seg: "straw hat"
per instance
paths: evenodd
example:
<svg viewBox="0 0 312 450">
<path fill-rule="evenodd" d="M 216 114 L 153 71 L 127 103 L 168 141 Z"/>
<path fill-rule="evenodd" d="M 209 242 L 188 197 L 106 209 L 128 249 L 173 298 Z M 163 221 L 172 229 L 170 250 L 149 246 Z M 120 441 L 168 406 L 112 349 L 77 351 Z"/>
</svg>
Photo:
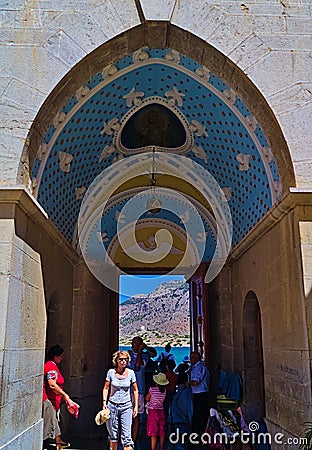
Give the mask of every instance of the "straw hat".
<svg viewBox="0 0 312 450">
<path fill-rule="evenodd" d="M 169 382 L 165 374 L 160 372 L 161 373 L 157 373 L 159 374 L 153 376 L 153 380 L 159 385 L 168 385 L 169 383 Z"/>
<path fill-rule="evenodd" d="M 97 425 L 101 425 L 108 421 L 110 417 L 110 410 L 107 408 L 98 412 L 95 418 L 95 421 Z"/>
</svg>

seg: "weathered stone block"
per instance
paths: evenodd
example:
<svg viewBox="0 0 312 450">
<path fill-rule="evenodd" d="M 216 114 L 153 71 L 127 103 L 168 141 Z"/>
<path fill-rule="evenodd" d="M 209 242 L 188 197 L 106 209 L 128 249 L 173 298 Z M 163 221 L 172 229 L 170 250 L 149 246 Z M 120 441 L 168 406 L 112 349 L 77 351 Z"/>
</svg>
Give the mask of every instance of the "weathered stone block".
<svg viewBox="0 0 312 450">
<path fill-rule="evenodd" d="M 140 0 L 144 16 L 146 20 L 155 20 L 155 16 L 159 20 L 170 21 L 172 13 L 177 5 L 176 0 L 161 0 L 157 2 L 151 2 L 148 0 Z"/>
<path fill-rule="evenodd" d="M 2 274 L 2 271 L 0 267 L 0 293 L 1 291 L 0 300 L 0 309 L 2 312 L 0 315 L 0 351 L 5 348 L 4 347 L 5 340 L 6 334 L 7 311 L 8 304 L 9 284 L 9 276 L 5 274 Z M 0 252 L 1 250 L 1 245 L 0 247 Z"/>
<path fill-rule="evenodd" d="M 12 448 L 4 444 L 13 441 L 16 445 L 19 439 L 26 444 L 24 448 L 32 449 L 41 447 L 41 414 L 43 359 L 45 336 L 45 309 L 40 257 L 26 244 L 20 239 L 15 236 L 14 229 L 15 225 L 13 219 L 1 219 L 0 224 L 0 247 L 6 255 L 6 265 L 2 267 L 0 279 L 1 293 L 1 305 L 6 313 L 1 316 L 1 359 L 0 364 L 3 377 L 1 387 L 0 448 Z M 39 430 L 36 438 L 32 434 L 32 429 L 39 422 Z M 25 437 L 21 437 L 25 431 Z"/>
<path fill-rule="evenodd" d="M 307 56 L 304 52 L 296 53 L 289 51 L 282 52 L 270 52 L 262 59 L 247 70 L 246 71 L 247 75 L 251 78 L 265 96 L 268 97 L 275 93 L 280 91 L 287 86 L 295 84 L 298 80 L 302 80 L 302 75 L 303 73 L 305 78 L 312 70 L 312 58 L 307 58 Z"/>
<path fill-rule="evenodd" d="M 43 419 L 39 419 L 33 426 L 26 430 L 11 441 L 4 445 L 1 449 L 6 450 L 15 450 L 19 449 L 28 450 L 37 450 L 41 448 L 43 436 L 42 438 Z"/>
<path fill-rule="evenodd" d="M 180 2 L 178 7 L 175 8 L 172 16 L 171 23 L 179 27 L 192 33 L 202 39 L 207 40 L 225 19 L 225 16 L 219 8 L 202 0 L 195 1 Z"/>
<path fill-rule="evenodd" d="M 312 223 L 310 222 L 304 222 L 300 221 L 299 224 L 300 239 L 301 245 L 304 244 L 312 244 Z"/>
<path fill-rule="evenodd" d="M 239 46 L 229 53 L 228 56 L 232 61 L 244 71 L 251 66 L 264 57 L 270 52 L 270 48 L 266 45 L 262 39 L 256 35 L 252 34 L 241 42 Z"/>
<path fill-rule="evenodd" d="M 227 55 L 236 48 L 239 48 L 242 44 L 249 36 L 256 35 L 261 38 L 261 33 L 268 29 L 270 30 L 270 34 L 281 33 L 285 33 L 285 23 L 282 17 L 258 16 L 251 16 L 247 15 L 235 16 L 226 15 L 220 22 L 218 27 L 214 30 L 209 37 L 209 43 L 226 55 Z M 267 44 L 268 48 L 270 45 L 268 42 Z M 233 33 L 234 28 L 236 31 Z"/>
</svg>

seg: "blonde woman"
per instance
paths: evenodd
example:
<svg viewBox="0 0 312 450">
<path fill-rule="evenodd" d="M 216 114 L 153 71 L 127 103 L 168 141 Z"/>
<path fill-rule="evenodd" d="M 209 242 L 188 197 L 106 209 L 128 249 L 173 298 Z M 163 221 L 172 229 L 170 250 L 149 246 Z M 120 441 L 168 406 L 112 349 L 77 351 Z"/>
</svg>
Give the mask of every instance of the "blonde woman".
<svg viewBox="0 0 312 450">
<path fill-rule="evenodd" d="M 124 450 L 132 450 L 133 446 L 133 441 L 131 435 L 132 418 L 136 417 L 138 413 L 138 390 L 134 371 L 126 367 L 130 361 L 130 356 L 128 352 L 122 350 L 116 352 L 113 356 L 113 364 L 114 368 L 110 369 L 107 374 L 103 390 L 103 409 L 109 408 L 110 412 L 110 419 L 106 422 L 110 440 L 110 446 L 111 450 L 117 450 L 118 446 L 118 438 L 119 426 L 121 430 L 121 440 Z M 130 394 L 131 387 L 133 388 L 134 398 L 134 407 L 132 404 Z"/>
</svg>

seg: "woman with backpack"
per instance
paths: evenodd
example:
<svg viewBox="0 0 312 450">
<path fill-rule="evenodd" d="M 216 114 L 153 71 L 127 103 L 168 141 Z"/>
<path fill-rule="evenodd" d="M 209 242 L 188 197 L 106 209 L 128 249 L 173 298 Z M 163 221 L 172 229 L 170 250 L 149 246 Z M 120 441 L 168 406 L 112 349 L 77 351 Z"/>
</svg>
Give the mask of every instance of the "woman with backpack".
<svg viewBox="0 0 312 450">
<path fill-rule="evenodd" d="M 169 342 L 165 347 L 165 351 L 160 353 L 160 354 L 156 360 L 156 361 L 158 364 L 159 372 L 166 373 L 167 371 L 167 364 L 169 360 L 173 360 L 175 363 L 175 358 L 173 354 L 169 351 L 171 351 L 171 346 Z"/>
</svg>

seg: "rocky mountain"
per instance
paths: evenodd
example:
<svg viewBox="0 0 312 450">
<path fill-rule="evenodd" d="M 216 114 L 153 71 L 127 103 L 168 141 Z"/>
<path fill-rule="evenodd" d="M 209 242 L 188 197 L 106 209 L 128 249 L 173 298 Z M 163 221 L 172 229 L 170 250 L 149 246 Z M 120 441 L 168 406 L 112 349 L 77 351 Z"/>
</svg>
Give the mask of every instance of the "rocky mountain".
<svg viewBox="0 0 312 450">
<path fill-rule="evenodd" d="M 161 346 L 169 341 L 172 345 L 179 346 L 184 346 L 189 344 L 189 335 L 190 331 L 189 318 L 189 287 L 187 283 L 179 280 L 175 280 L 160 284 L 154 291 L 149 294 L 139 294 L 132 297 L 124 302 L 120 305 L 120 345 L 129 345 L 133 336 L 138 335 L 142 336 L 146 343 L 155 346 Z"/>
</svg>

